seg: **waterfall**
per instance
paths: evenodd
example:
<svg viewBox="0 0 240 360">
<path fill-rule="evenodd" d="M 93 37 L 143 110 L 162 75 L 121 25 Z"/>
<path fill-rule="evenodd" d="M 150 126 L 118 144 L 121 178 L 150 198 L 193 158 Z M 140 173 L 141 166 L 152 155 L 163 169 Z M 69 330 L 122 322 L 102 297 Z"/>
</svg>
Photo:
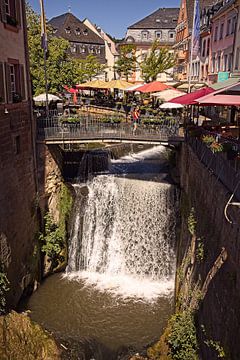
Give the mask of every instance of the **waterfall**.
<svg viewBox="0 0 240 360">
<path fill-rule="evenodd" d="M 131 179 L 110 175 L 101 175 L 94 178 L 85 185 L 75 185 L 76 193 L 75 212 L 70 243 L 68 268 L 66 272 L 69 279 L 82 279 L 88 284 L 95 285 L 101 290 L 106 290 L 124 296 L 135 296 L 152 298 L 164 293 L 168 294 L 173 291 L 175 267 L 175 237 L 177 198 L 176 189 L 172 184 Z"/>
</svg>

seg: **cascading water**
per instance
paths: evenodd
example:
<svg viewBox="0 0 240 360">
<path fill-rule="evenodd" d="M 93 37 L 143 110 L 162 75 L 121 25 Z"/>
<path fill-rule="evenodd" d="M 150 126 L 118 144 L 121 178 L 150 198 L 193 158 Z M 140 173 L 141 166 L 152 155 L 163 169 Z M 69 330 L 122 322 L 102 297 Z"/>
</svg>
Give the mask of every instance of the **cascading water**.
<svg viewBox="0 0 240 360">
<path fill-rule="evenodd" d="M 32 319 L 43 325 L 60 339 L 67 348 L 76 349 L 76 358 L 82 359 L 111 360 L 122 359 L 118 352 L 123 348 L 139 349 L 157 340 L 162 332 L 172 311 L 175 267 L 175 233 L 178 204 L 177 189 L 171 184 L 164 147 L 156 147 L 112 161 L 109 173 L 92 177 L 88 182 L 74 185 L 76 192 L 75 207 L 72 219 L 68 267 L 65 275 L 57 274 L 48 278 L 33 295 L 28 304 Z M 104 172 L 104 166 L 95 170 Z"/>
<path fill-rule="evenodd" d="M 110 175 L 102 175 L 96 177 L 87 184 L 88 190 L 88 195 L 84 202 L 81 192 L 81 185 L 75 187 L 77 193 L 74 219 L 67 271 L 68 279 L 84 279 L 87 284 L 92 284 L 100 290 L 108 291 L 126 297 L 135 296 L 151 300 L 162 294 L 167 294 L 173 290 L 175 265 L 174 245 L 176 218 L 176 190 L 172 184 L 149 181 L 145 181 Z"/>
</svg>

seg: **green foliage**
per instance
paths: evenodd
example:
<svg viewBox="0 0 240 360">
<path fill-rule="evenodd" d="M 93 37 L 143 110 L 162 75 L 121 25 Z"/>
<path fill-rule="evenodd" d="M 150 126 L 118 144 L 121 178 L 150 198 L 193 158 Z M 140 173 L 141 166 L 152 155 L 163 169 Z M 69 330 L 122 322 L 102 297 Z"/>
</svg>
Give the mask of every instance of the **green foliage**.
<svg viewBox="0 0 240 360">
<path fill-rule="evenodd" d="M 215 142 L 213 142 L 210 146 L 210 148 L 214 154 L 215 153 L 222 152 L 223 150 L 223 145 L 219 143 Z"/>
<path fill-rule="evenodd" d="M 209 135 L 204 135 L 202 138 L 202 140 L 205 144 L 209 146 L 214 142 L 215 142 L 215 138 L 213 136 Z"/>
<path fill-rule="evenodd" d="M 144 80 L 148 82 L 156 80 L 158 75 L 173 67 L 175 64 L 175 60 L 173 54 L 169 52 L 168 48 L 161 47 L 159 41 L 156 40 L 153 44 L 150 53 L 141 64 L 142 75 Z"/>
<path fill-rule="evenodd" d="M 0 315 L 4 314 L 6 309 L 6 294 L 9 290 L 9 281 L 7 277 L 6 272 L 5 272 L 3 264 L 0 263 Z"/>
<path fill-rule="evenodd" d="M 61 188 L 60 197 L 59 208 L 60 212 L 59 229 L 61 236 L 64 240 L 66 240 L 67 226 L 69 219 L 73 201 L 72 196 L 69 190 L 66 185 L 62 184 Z"/>
<path fill-rule="evenodd" d="M 136 49 L 136 46 L 132 44 L 127 44 L 129 45 L 122 45 L 120 49 L 120 55 L 114 66 L 115 70 L 120 76 L 124 76 L 128 82 L 128 80 L 129 76 L 136 70 L 137 60 L 135 53 Z"/>
<path fill-rule="evenodd" d="M 196 252 L 196 257 L 198 262 L 202 262 L 204 258 L 204 244 L 201 238 L 199 239 L 198 240 Z"/>
<path fill-rule="evenodd" d="M 190 212 L 190 214 L 188 218 L 188 229 L 191 235 L 194 235 L 196 231 L 196 227 L 197 223 L 195 216 L 195 210 L 193 207 Z"/>
<path fill-rule="evenodd" d="M 44 235 L 42 232 L 39 237 L 39 238 L 42 243 L 42 248 L 41 246 L 42 252 L 44 252 L 52 261 L 56 261 L 56 260 L 61 253 L 64 243 L 64 239 L 58 225 L 53 222 L 53 219 L 49 212 L 44 217 L 45 224 L 45 228 Z"/>
<path fill-rule="evenodd" d="M 188 311 L 184 311 L 184 312 L 173 315 L 170 321 L 171 330 L 167 340 L 169 347 L 171 356 L 173 360 L 197 360 L 198 358 L 197 352 L 198 348 L 196 333 L 196 329 L 194 321 L 194 318 L 192 313 Z"/>
<path fill-rule="evenodd" d="M 220 358 L 226 358 L 226 355 L 224 349 L 221 345 L 219 341 L 215 341 L 212 339 L 206 339 L 204 342 L 208 347 L 214 349 L 217 353 L 217 357 Z M 207 336 L 206 331 L 204 325 L 201 325 L 201 328 L 203 333 L 206 338 Z"/>
<path fill-rule="evenodd" d="M 71 86 L 74 84 L 90 80 L 95 76 L 101 73 L 104 69 L 105 65 L 100 64 L 96 57 L 92 54 L 88 55 L 86 59 L 82 59 L 72 58 L 70 55 L 70 45 L 68 41 L 62 38 L 55 37 L 53 30 L 50 26 L 47 26 L 48 42 L 47 67 L 48 85 L 49 93 L 55 93 L 63 91 L 63 85 Z M 40 17 L 28 4 L 26 8 L 28 32 L 28 39 L 30 62 L 30 70 L 33 88 L 33 93 L 37 95 L 45 92 L 44 61 L 44 53 L 41 44 L 41 32 Z"/>
</svg>

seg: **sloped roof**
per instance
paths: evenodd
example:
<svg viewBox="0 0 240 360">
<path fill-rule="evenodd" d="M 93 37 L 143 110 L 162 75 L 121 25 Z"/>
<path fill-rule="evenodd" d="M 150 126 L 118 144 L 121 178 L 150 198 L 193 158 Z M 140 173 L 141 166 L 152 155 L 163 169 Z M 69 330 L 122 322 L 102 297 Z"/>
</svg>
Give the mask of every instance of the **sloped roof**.
<svg viewBox="0 0 240 360">
<path fill-rule="evenodd" d="M 176 28 L 179 12 L 179 8 L 160 8 L 154 12 L 143 19 L 128 27 L 128 29 L 174 29 Z"/>
<path fill-rule="evenodd" d="M 188 25 L 188 26 L 191 31 L 193 23 L 194 7 L 194 0 L 186 0 L 187 15 Z M 200 3 L 200 13 L 203 8 L 209 7 L 212 6 L 220 2 L 220 0 L 200 0 L 199 5 Z"/>
<path fill-rule="evenodd" d="M 63 38 L 71 42 L 88 43 L 101 45 L 105 44 L 103 39 L 96 34 L 88 27 L 81 21 L 71 13 L 66 13 L 59 16 L 53 18 L 49 21 L 49 25 L 53 27 L 56 30 L 55 35 Z M 68 29 L 68 32 L 65 30 Z"/>
</svg>

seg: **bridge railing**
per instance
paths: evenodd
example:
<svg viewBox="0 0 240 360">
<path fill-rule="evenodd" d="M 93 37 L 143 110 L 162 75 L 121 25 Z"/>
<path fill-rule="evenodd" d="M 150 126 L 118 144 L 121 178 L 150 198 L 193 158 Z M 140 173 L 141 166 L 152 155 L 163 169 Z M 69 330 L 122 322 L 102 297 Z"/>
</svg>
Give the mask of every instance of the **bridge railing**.
<svg viewBox="0 0 240 360">
<path fill-rule="evenodd" d="M 190 146 L 201 162 L 205 165 L 208 170 L 216 176 L 216 181 L 221 181 L 224 186 L 233 194 L 240 200 L 240 171 L 233 167 L 231 161 L 226 159 L 222 153 L 213 153 L 203 142 L 196 138 L 188 136 L 187 138 L 187 142 Z"/>
<path fill-rule="evenodd" d="M 57 139 L 69 140 L 80 139 L 92 139 L 96 138 L 105 139 L 128 139 L 132 137 L 135 139 L 158 140 L 167 141 L 169 137 L 177 137 L 179 133 L 179 126 L 178 122 L 170 121 L 163 121 L 159 124 L 155 125 L 145 124 L 138 124 L 137 129 L 134 131 L 133 124 L 121 121 L 119 117 L 111 117 L 110 122 L 104 122 L 102 118 L 94 117 L 82 116 L 79 121 L 74 121 L 74 117 L 72 122 L 59 120 L 57 117 L 46 120 L 42 120 L 38 121 L 38 137 L 46 140 Z"/>
</svg>

